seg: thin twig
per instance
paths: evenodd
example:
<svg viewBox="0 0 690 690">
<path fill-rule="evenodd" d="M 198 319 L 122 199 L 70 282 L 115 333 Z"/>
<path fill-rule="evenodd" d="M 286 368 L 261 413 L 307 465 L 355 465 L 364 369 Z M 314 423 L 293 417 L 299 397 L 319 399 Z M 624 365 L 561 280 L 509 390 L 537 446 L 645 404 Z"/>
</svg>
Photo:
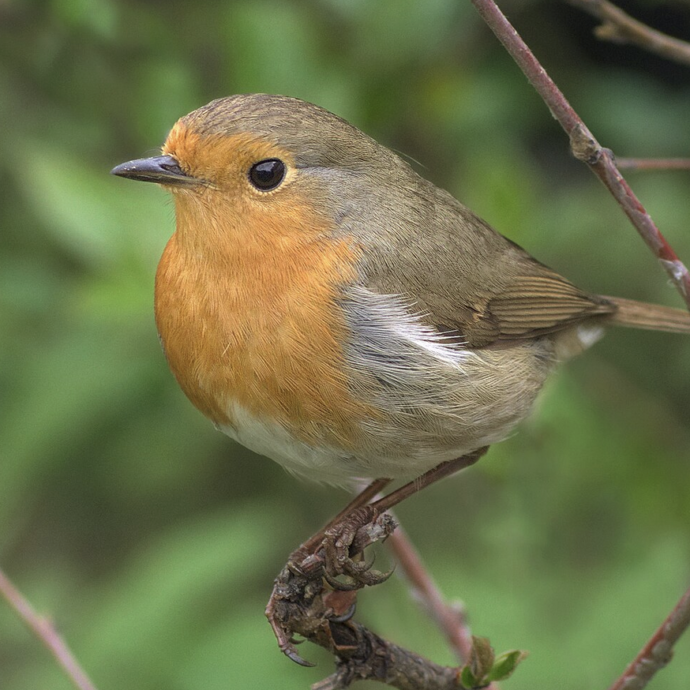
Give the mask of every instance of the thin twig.
<svg viewBox="0 0 690 690">
<path fill-rule="evenodd" d="M 577 158 L 587 163 L 602 181 L 626 213 L 634 226 L 655 254 L 690 308 L 690 275 L 623 178 L 616 166 L 611 152 L 601 147 L 514 29 L 492 0 L 472 0 L 473 4 L 533 85 L 570 138 L 572 151 Z M 611 690 L 642 689 L 650 678 L 669 660 L 673 646 L 690 625 L 690 589 L 652 638 L 648 642 Z"/>
<path fill-rule="evenodd" d="M 690 170 L 690 158 L 668 158 L 664 159 L 644 158 L 622 158 L 617 156 L 615 159 L 616 164 L 619 169 L 625 169 L 633 171 L 662 170 Z"/>
<path fill-rule="evenodd" d="M 445 602 L 432 576 L 426 568 L 418 552 L 409 537 L 399 525 L 396 531 L 391 534 L 386 542 L 400 566 L 400 569 L 409 582 L 414 592 L 445 636 L 460 662 L 466 662 L 469 657 L 472 646 L 472 637 L 461 609 Z"/>
<path fill-rule="evenodd" d="M 461 663 L 468 662 L 472 649 L 472 635 L 461 607 L 446 603 L 436 583 L 421 558 L 417 550 L 407 534 L 400 525 L 396 517 L 399 526 L 388 538 L 386 542 L 400 566 L 400 570 L 408 580 L 418 598 L 441 630 Z M 499 690 L 497 683 L 491 683 L 486 690 Z"/>
<path fill-rule="evenodd" d="M 662 624 L 615 683 L 611 686 L 610 690 L 642 690 L 656 673 L 670 661 L 674 645 L 690 625 L 690 590 L 689 588 Z"/>
<path fill-rule="evenodd" d="M 690 274 L 616 167 L 611 151 L 602 147 L 570 105 L 565 97 L 497 6 L 493 0 L 471 0 L 481 16 L 525 74 L 570 138 L 572 153 L 580 160 L 587 163 L 613 195 L 643 239 L 658 259 L 690 309 Z"/>
<path fill-rule="evenodd" d="M 0 594 L 9 604 L 27 626 L 49 650 L 78 690 L 96 690 L 94 685 L 79 664 L 63 639 L 58 633 L 51 621 L 44 617 L 40 616 L 7 577 L 0 568 Z"/>
<path fill-rule="evenodd" d="M 452 650 L 460 662 L 465 662 L 469 657 L 472 646 L 472 636 L 461 606 L 446 603 L 438 587 L 406 531 L 401 527 L 399 517 L 390 509 L 389 513 L 399 526 L 387 539 L 386 544 L 399 565 L 399 571 L 407 580 L 412 590 L 412 594 L 423 606 L 445 636 Z M 357 493 L 361 492 L 365 485 L 360 482 L 355 482 Z M 373 500 L 379 500 L 383 495 L 378 493 Z"/>
<path fill-rule="evenodd" d="M 690 44 L 684 41 L 669 36 L 650 27 L 635 19 L 607 0 L 567 0 L 570 4 L 587 12 L 603 22 L 595 31 L 595 35 L 600 39 L 623 44 L 628 43 L 636 45 L 648 51 L 677 62 L 690 65 Z"/>
</svg>

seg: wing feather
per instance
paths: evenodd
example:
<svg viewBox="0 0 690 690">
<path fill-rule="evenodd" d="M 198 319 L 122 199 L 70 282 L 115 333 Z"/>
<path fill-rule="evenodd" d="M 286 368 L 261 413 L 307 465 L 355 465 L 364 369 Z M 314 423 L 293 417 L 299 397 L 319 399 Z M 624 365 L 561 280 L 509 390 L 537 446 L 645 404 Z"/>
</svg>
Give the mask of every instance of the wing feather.
<svg viewBox="0 0 690 690">
<path fill-rule="evenodd" d="M 500 333 L 499 339 L 532 337 L 566 328 L 578 322 L 599 315 L 609 314 L 615 311 L 614 305 L 600 297 L 584 292 L 562 277 L 534 261 L 533 266 L 544 272 L 539 275 L 517 276 L 505 287 L 501 293 L 488 301 L 487 309 L 497 321 Z"/>
</svg>

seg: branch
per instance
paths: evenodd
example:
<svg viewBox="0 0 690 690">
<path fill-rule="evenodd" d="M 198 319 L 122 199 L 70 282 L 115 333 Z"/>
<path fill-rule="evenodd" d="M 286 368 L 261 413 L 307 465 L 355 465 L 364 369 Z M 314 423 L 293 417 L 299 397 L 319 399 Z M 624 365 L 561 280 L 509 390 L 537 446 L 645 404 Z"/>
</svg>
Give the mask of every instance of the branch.
<svg viewBox="0 0 690 690">
<path fill-rule="evenodd" d="M 576 158 L 588 164 L 614 197 L 648 246 L 655 255 L 690 309 L 690 274 L 616 167 L 611 150 L 602 148 L 525 43 L 492 0 L 471 0 L 481 16 L 525 74 L 570 138 L 571 148 Z"/>
<path fill-rule="evenodd" d="M 633 18 L 607 0 L 567 0 L 570 4 L 583 10 L 602 21 L 601 25 L 595 29 L 595 35 L 600 39 L 622 44 L 634 44 L 648 51 L 677 62 L 690 65 L 690 44 L 655 30 Z"/>
<path fill-rule="evenodd" d="M 397 529 L 389 535 L 386 542 L 400 566 L 401 571 L 408 579 L 412 588 L 412 592 L 421 602 L 447 639 L 460 662 L 465 662 L 471 658 L 473 647 L 473 638 L 466 622 L 463 610 L 459 605 L 447 604 L 433 578 L 425 566 L 414 545 L 404 530 L 398 525 Z M 491 683 L 486 690 L 498 690 L 498 684 Z"/>
<path fill-rule="evenodd" d="M 675 644 L 690 625 L 690 590 L 689 588 L 662 624 L 615 683 L 611 686 L 610 690 L 624 690 L 629 687 L 638 690 L 642 690 L 656 673 L 668 663 L 672 656 L 672 649 Z"/>
<path fill-rule="evenodd" d="M 75 658 L 65 642 L 58 633 L 50 620 L 38 615 L 31 605 L 14 586 L 0 568 L 0 594 L 15 611 L 27 626 L 49 650 L 78 690 L 97 690 Z"/>
<path fill-rule="evenodd" d="M 642 158 L 626 158 L 616 157 L 615 161 L 618 168 L 634 171 L 661 170 L 690 170 L 690 158 L 670 158 L 664 159 Z"/>
<path fill-rule="evenodd" d="M 472 645 L 472 638 L 461 608 L 446 604 L 433 578 L 424 565 L 414 545 L 402 528 L 400 526 L 387 538 L 387 544 L 400 566 L 401 571 L 408 580 L 416 596 L 422 603 L 447 639 L 451 647 L 461 662 L 466 661 L 469 657 Z"/>
<path fill-rule="evenodd" d="M 639 233 L 657 257 L 690 309 L 690 275 L 617 169 L 611 151 L 602 148 L 515 30 L 492 0 L 472 0 L 477 10 L 533 85 L 570 138 L 572 153 L 588 165 L 610 191 Z M 690 590 L 688 590 L 671 613 L 610 690 L 622 690 L 633 688 L 641 690 L 656 672 L 670 660 L 673 646 L 690 625 Z M 604 2 L 577 0 L 578 5 L 592 4 L 610 6 Z"/>
</svg>

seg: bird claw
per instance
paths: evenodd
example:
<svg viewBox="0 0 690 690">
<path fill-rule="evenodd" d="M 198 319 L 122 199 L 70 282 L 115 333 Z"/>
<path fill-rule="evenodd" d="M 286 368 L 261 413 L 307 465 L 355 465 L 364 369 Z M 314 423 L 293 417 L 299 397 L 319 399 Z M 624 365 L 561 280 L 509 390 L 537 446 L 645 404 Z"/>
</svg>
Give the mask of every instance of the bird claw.
<svg viewBox="0 0 690 690">
<path fill-rule="evenodd" d="M 355 577 L 349 576 L 349 580 L 343 580 L 324 572 L 323 576 L 326 581 L 334 590 L 343 591 L 353 591 L 361 589 L 366 586 L 375 586 L 384 582 L 394 573 L 394 568 L 389 571 L 383 572 L 374 570 L 361 573 Z"/>
<path fill-rule="evenodd" d="M 323 578 L 335 589 L 346 590 L 360 589 L 365 586 L 372 586 L 383 582 L 389 578 L 393 571 L 383 572 L 371 569 L 374 563 L 373 557 L 369 562 L 357 559 L 368 543 L 387 537 L 396 525 L 390 516 L 380 514 L 371 506 L 364 506 L 350 514 L 342 521 L 326 532 L 321 546 L 324 556 Z M 345 576 L 347 580 L 339 580 L 338 576 Z"/>
<path fill-rule="evenodd" d="M 382 583 L 390 577 L 393 571 L 383 572 L 372 569 L 374 561 L 361 560 L 362 551 L 370 544 L 386 538 L 396 526 L 392 517 L 381 513 L 370 504 L 355 510 L 325 532 L 322 541 L 315 549 L 305 546 L 295 551 L 290 557 L 285 567 L 277 579 L 266 609 L 266 615 L 275 635 L 280 649 L 289 659 L 302 666 L 315 665 L 299 656 L 295 647 L 298 642 L 293 636 L 295 629 L 291 627 L 292 614 L 285 612 L 284 605 L 297 604 L 300 610 L 308 610 L 311 604 L 305 609 L 305 594 L 309 603 L 315 596 L 324 601 L 328 594 L 323 591 L 323 585 L 327 583 L 334 592 L 352 591 Z M 349 620 L 354 612 L 354 605 L 342 614 L 331 615 L 325 612 L 318 614 L 324 621 L 341 622 Z"/>
<path fill-rule="evenodd" d="M 374 586 L 384 582 L 394 573 L 394 568 L 386 572 L 372 569 L 374 558 L 367 562 L 354 560 L 348 557 L 344 560 L 337 560 L 339 572 L 333 571 L 330 567 L 334 561 L 327 559 L 323 574 L 324 578 L 333 589 L 347 591 L 357 590 L 367 586 Z M 344 575 L 346 579 L 338 579 Z"/>
<path fill-rule="evenodd" d="M 323 573 L 323 577 L 331 588 L 338 591 L 353 591 L 361 589 L 361 585 L 355 581 L 349 582 L 337 579 L 337 576 L 331 575 L 326 569 Z"/>
<path fill-rule="evenodd" d="M 300 644 L 305 640 L 297 640 L 289 629 L 280 621 L 276 611 L 276 606 L 282 598 L 281 594 L 276 583 L 265 611 L 265 614 L 277 640 L 280 651 L 292 661 L 304 667 L 314 667 L 315 664 L 306 660 L 299 655 L 296 649 L 296 645 Z"/>
<path fill-rule="evenodd" d="M 316 664 L 305 659 L 300 656 L 295 649 L 293 644 L 288 644 L 286 647 L 280 646 L 280 650 L 291 660 L 299 665 L 307 668 L 316 666 Z"/>
</svg>

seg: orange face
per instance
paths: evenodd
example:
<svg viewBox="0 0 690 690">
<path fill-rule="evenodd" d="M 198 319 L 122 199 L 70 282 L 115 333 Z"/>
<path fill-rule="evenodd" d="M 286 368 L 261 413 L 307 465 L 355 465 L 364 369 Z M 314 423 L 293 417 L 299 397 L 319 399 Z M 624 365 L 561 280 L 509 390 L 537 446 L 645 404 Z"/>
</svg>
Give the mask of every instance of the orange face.
<svg viewBox="0 0 690 690">
<path fill-rule="evenodd" d="M 354 279 L 358 249 L 351 242 L 331 237 L 332 228 L 307 195 L 290 153 L 270 142 L 245 134 L 202 137 L 178 122 L 164 146 L 163 153 L 175 158 L 186 175 L 201 180 L 198 185 L 173 186 L 178 230 L 171 239 L 160 262 L 156 283 L 156 319 L 169 363 L 184 392 L 201 411 L 219 425 L 233 425 L 233 405 L 238 405 L 260 418 L 277 421 L 303 441 L 329 438 L 340 446 L 351 443 L 357 422 L 372 411 L 351 397 L 342 347 L 346 336 L 337 301 L 340 286 Z M 253 165 L 268 160 L 280 160 L 286 168 L 277 187 L 266 191 L 256 187 L 249 176 Z"/>
</svg>

